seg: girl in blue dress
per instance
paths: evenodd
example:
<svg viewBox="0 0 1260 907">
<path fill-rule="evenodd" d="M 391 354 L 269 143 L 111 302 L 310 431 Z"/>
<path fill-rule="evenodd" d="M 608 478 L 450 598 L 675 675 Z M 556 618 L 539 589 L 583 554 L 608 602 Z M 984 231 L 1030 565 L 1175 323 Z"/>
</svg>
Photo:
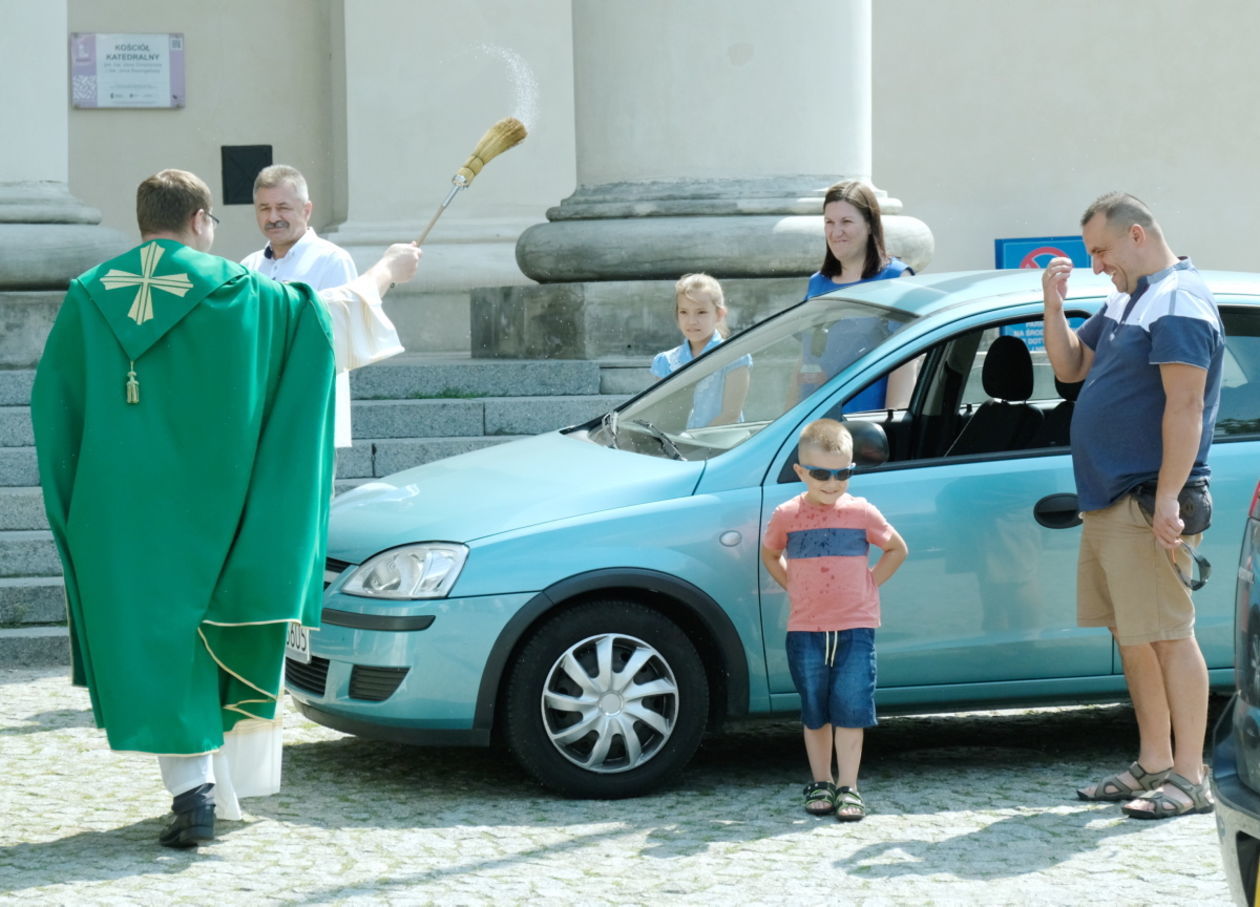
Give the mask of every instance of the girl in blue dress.
<svg viewBox="0 0 1260 907">
<path fill-rule="evenodd" d="M 703 273 L 686 274 L 675 284 L 676 320 L 685 341 L 677 347 L 656 354 L 650 368 L 652 374 L 658 378 L 665 377 L 721 343 L 728 332 L 725 323 L 727 311 L 721 286 L 715 278 Z M 687 421 L 687 428 L 736 423 L 742 421 L 742 407 L 749 388 L 751 357 L 745 356 L 696 383 L 692 408 Z"/>
</svg>

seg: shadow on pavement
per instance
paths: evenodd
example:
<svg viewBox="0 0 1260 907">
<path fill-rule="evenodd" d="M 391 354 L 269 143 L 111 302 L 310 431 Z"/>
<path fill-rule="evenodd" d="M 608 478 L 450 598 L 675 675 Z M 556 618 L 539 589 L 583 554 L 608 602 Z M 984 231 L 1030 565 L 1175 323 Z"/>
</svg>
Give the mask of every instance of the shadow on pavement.
<svg viewBox="0 0 1260 907">
<path fill-rule="evenodd" d="M 156 842 L 165 820 L 161 815 L 127 825 L 99 830 L 82 831 L 49 841 L 27 842 L 0 847 L 0 892 L 14 892 L 79 881 L 118 881 L 142 876 L 183 872 L 192 864 L 210 855 L 204 850 L 176 850 L 159 847 Z M 223 832 L 228 834 L 233 823 L 224 823 Z"/>
<path fill-rule="evenodd" d="M 832 864 L 849 872 L 860 870 L 864 877 L 893 879 L 903 876 L 932 876 L 940 874 L 975 879 L 1019 877 L 1063 863 L 1076 854 L 1097 850 L 1109 839 L 1143 832 L 1148 824 L 1122 819 L 1118 806 L 1081 803 L 1081 808 L 1068 811 L 1030 811 L 991 822 L 970 832 L 951 834 L 943 839 L 928 837 L 873 843 Z M 1011 852 L 1017 852 L 1019 858 L 1012 861 Z"/>
<path fill-rule="evenodd" d="M 60 728 L 92 728 L 96 726 L 91 709 L 74 710 L 69 709 L 40 712 L 29 716 L 25 720 L 30 723 L 18 726 L 0 728 L 0 736 L 32 734 Z"/>
</svg>

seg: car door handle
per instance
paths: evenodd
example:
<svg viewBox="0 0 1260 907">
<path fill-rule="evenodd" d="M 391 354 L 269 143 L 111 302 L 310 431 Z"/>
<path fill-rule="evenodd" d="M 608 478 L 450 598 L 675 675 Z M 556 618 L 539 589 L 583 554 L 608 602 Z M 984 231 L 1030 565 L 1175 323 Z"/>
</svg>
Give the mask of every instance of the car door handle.
<svg viewBox="0 0 1260 907">
<path fill-rule="evenodd" d="M 1057 493 L 1041 498 L 1034 506 L 1034 518 L 1042 526 L 1052 529 L 1066 529 L 1075 527 L 1081 523 L 1078 496 L 1074 493 Z"/>
</svg>

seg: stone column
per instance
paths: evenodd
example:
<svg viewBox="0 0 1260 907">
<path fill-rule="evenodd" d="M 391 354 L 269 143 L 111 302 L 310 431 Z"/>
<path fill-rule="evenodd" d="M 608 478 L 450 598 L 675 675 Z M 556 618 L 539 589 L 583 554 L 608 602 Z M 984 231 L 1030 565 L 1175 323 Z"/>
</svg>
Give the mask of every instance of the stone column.
<svg viewBox="0 0 1260 907">
<path fill-rule="evenodd" d="M 30 366 L 38 359 L 61 294 L 30 292 L 42 290 L 63 290 L 73 276 L 129 247 L 125 236 L 99 226 L 101 214 L 72 196 L 68 188 L 68 37 L 66 0 L 32 3 L 21 0 L 0 0 L 0 20 L 22 25 L 0 30 L 0 54 L 8 77 L 0 81 L 0 107 L 15 130 L 0 147 L 0 319 L 8 328 L 0 334 L 0 368 Z"/>
<path fill-rule="evenodd" d="M 32 3 L 20 0 L 0 0 L 0 18 L 23 26 L 0 31 L 0 52 L 8 77 L 0 81 L 0 109 L 6 110 L 8 121 L 21 129 L 0 146 L 0 249 L 0 289 L 64 288 L 70 277 L 127 247 L 123 235 L 99 227 L 100 213 L 72 196 L 68 188 L 68 34 L 66 0 Z"/>
<path fill-rule="evenodd" d="M 551 286 L 477 295 L 474 302 L 474 352 L 487 355 L 634 356 L 678 342 L 669 318 L 671 294 L 668 288 L 639 285 L 630 295 L 616 293 L 605 281 L 673 280 L 687 271 L 707 271 L 722 279 L 794 278 L 772 287 L 736 284 L 728 295 L 737 326 L 758 318 L 780 293 L 795 302 L 824 255 L 820 200 L 830 184 L 845 178 L 871 179 L 871 0 L 795 0 L 787 5 L 768 6 L 761 0 L 648 0 L 627 4 L 575 1 L 573 7 L 578 190 L 547 212 L 548 222 L 527 229 L 517 244 L 517 261 L 526 275 Z M 924 223 L 901 214 L 901 203 L 879 191 L 889 251 L 919 269 L 931 259 L 932 237 Z M 530 340 L 531 322 L 548 324 L 547 336 Z M 575 336 L 562 339 L 554 326 L 571 322 Z M 653 312 L 640 311 L 644 293 L 652 295 Z"/>
</svg>

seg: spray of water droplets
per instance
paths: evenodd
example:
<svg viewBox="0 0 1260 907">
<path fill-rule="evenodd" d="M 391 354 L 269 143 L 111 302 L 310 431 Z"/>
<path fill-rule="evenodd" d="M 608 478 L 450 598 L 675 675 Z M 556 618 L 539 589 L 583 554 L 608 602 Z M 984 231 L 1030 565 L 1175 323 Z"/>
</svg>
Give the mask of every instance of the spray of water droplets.
<svg viewBox="0 0 1260 907">
<path fill-rule="evenodd" d="M 504 47 L 483 42 L 478 42 L 477 49 L 482 53 L 499 59 L 505 64 L 511 77 L 514 93 L 514 108 L 512 115 L 523 123 L 528 129 L 532 129 L 536 119 L 538 104 L 538 83 L 532 69 L 520 55 Z"/>
</svg>

